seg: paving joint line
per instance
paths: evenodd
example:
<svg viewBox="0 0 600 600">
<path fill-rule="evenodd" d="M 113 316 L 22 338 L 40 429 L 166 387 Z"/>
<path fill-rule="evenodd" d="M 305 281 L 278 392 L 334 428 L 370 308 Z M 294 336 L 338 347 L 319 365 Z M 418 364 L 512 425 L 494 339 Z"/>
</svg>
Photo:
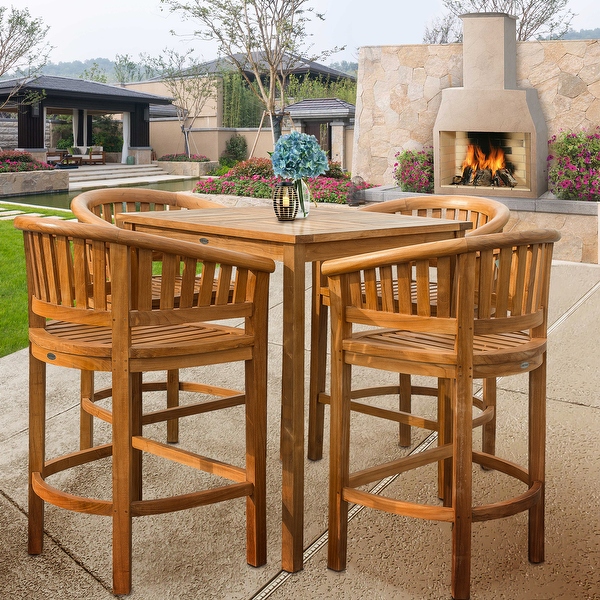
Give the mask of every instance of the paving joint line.
<svg viewBox="0 0 600 600">
<path fill-rule="evenodd" d="M 295 574 L 285 571 L 281 571 L 276 575 L 255 594 L 248 600 L 266 600 L 290 578 Z M 324 547 L 328 540 L 328 531 L 326 530 L 303 551 L 303 566 L 319 552 Z M 423 452 L 433 445 L 437 439 L 437 432 L 434 432 L 429 435 L 407 455 L 410 456 Z M 370 493 L 379 494 L 399 477 L 399 474 L 395 474 L 381 480 L 371 488 Z M 348 523 L 367 507 L 362 505 L 354 504 L 348 513 Z"/>
</svg>

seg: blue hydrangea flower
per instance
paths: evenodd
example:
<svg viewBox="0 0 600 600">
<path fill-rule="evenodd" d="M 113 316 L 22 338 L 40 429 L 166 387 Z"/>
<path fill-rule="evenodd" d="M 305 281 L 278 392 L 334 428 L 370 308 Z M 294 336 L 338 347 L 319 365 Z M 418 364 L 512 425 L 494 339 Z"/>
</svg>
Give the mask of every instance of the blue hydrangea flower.
<svg viewBox="0 0 600 600">
<path fill-rule="evenodd" d="M 271 157 L 275 175 L 294 180 L 305 178 L 313 178 L 326 172 L 328 168 L 328 161 L 326 153 L 322 150 L 314 136 L 294 131 L 289 134 L 281 136 L 277 142 Z"/>
</svg>

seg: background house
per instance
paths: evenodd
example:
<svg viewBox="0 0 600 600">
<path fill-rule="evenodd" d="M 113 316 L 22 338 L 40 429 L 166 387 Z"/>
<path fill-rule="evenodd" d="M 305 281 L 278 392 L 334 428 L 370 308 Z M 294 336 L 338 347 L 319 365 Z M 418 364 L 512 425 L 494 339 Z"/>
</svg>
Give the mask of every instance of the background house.
<svg viewBox="0 0 600 600">
<path fill-rule="evenodd" d="M 204 155 L 213 160 L 217 160 L 225 149 L 226 142 L 235 132 L 246 138 L 249 151 L 254 149 L 253 156 L 268 157 L 273 148 L 271 125 L 267 115 L 262 120 L 262 107 L 253 126 L 241 127 L 225 126 L 227 90 L 223 82 L 223 73 L 232 72 L 233 67 L 222 58 L 202 65 L 207 72 L 216 76 L 216 82 L 213 96 L 208 98 L 196 120 L 189 136 L 191 152 Z M 342 168 L 350 170 L 352 162 L 352 153 L 354 114 L 354 105 L 342 100 L 329 98 L 304 100 L 288 106 L 289 118 L 284 119 L 283 128 L 284 133 L 292 128 L 315 135 L 332 160 L 342 163 Z M 156 157 L 168 154 L 183 153 L 185 149 L 181 126 L 174 107 L 150 106 L 150 143 Z M 354 80 L 351 75 L 311 61 L 303 61 L 290 72 L 297 78 L 310 78 L 334 81 L 345 79 Z M 169 94 L 164 82 L 158 77 L 147 81 L 128 83 L 126 88 L 144 93 L 164 96 Z"/>
</svg>

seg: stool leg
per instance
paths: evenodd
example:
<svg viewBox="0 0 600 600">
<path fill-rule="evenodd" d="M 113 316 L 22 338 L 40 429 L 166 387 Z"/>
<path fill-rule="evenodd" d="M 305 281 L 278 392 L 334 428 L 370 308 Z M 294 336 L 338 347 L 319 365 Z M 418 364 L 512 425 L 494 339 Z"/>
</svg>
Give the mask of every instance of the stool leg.
<svg viewBox="0 0 600 600">
<path fill-rule="evenodd" d="M 266 357 L 255 349 L 254 359 L 246 362 L 245 408 L 246 412 L 246 478 L 254 485 L 253 494 L 246 499 L 247 561 L 250 565 L 258 567 L 265 564 L 267 559 L 266 490 L 266 431 L 267 413 L 266 408 L 267 386 L 267 370 Z"/>
<path fill-rule="evenodd" d="M 132 397 L 131 420 L 131 428 L 132 436 L 142 436 L 143 392 L 143 373 L 137 372 L 131 374 L 131 393 Z M 130 496 L 131 500 L 142 500 L 142 451 L 136 449 L 132 449 L 131 486 L 131 492 Z"/>
<path fill-rule="evenodd" d="M 327 283 L 320 274 L 320 263 L 313 263 L 311 334 L 309 401 L 308 456 L 309 460 L 321 460 L 323 452 L 324 420 L 325 406 L 319 402 L 319 394 L 325 391 L 326 381 L 328 314 L 328 308 L 322 301 L 320 291 L 321 287 Z"/>
<path fill-rule="evenodd" d="M 29 472 L 28 495 L 28 554 L 41 554 L 43 546 L 44 512 L 44 501 L 34 492 L 32 484 L 32 473 L 39 473 L 44 474 L 45 451 L 46 389 L 46 364 L 30 354 L 29 361 Z"/>
<path fill-rule="evenodd" d="M 468 600 L 470 596 L 470 575 L 472 520 L 472 398 L 473 394 L 472 383 L 472 377 L 460 373 L 456 381 L 456 389 L 453 405 L 453 453 L 452 476 L 453 481 L 452 492 L 452 506 L 454 510 L 454 519 L 452 531 L 452 599 L 457 600 Z"/>
<path fill-rule="evenodd" d="M 411 413 L 411 395 L 412 391 L 411 384 L 411 376 L 408 374 L 401 374 L 399 376 L 399 410 L 407 413 Z M 411 426 L 405 423 L 399 423 L 399 445 L 405 447 L 410 446 L 411 442 Z"/>
<path fill-rule="evenodd" d="M 113 531 L 112 551 L 113 557 L 113 594 L 127 594 L 131 591 L 132 547 L 132 527 L 131 500 L 137 496 L 137 491 L 134 487 L 134 454 L 132 445 L 133 419 L 134 378 L 139 374 L 131 374 L 120 369 L 113 369 L 112 375 L 113 393 L 113 411 L 112 436 L 113 456 L 112 483 L 113 491 L 112 495 L 113 507 L 112 519 Z"/>
<path fill-rule="evenodd" d="M 177 407 L 179 404 L 179 370 L 169 370 L 167 373 L 167 408 Z M 167 422 L 167 443 L 177 443 L 179 440 L 179 419 L 169 419 Z"/>
<path fill-rule="evenodd" d="M 86 412 L 80 408 L 80 449 L 82 450 L 91 448 L 93 445 L 93 433 L 94 421 L 93 416 Z M 80 396 L 82 400 L 85 398 L 93 402 L 94 392 L 94 371 L 82 370 L 80 374 Z"/>
<path fill-rule="evenodd" d="M 546 434 L 546 355 L 544 354 L 543 361 L 540 367 L 530 372 L 529 379 L 529 483 L 542 482 L 542 492 L 539 502 L 529 509 L 529 560 L 533 563 L 543 562 L 545 558 L 544 543 L 545 515 L 545 456 Z"/>
<path fill-rule="evenodd" d="M 445 379 L 438 379 L 438 446 L 452 443 L 452 408 L 453 396 L 455 389 L 451 380 Z M 438 497 L 443 500 L 444 506 L 451 506 L 453 481 L 452 466 L 453 462 L 451 458 L 438 462 Z"/>
<path fill-rule="evenodd" d="M 497 393 L 496 378 L 488 378 L 483 380 L 483 404 L 484 408 L 493 407 L 494 412 L 493 417 L 489 422 L 484 424 L 482 430 L 482 451 L 495 456 L 496 428 L 496 409 Z"/>
<path fill-rule="evenodd" d="M 348 485 L 349 477 L 350 425 L 350 405 L 351 367 L 340 360 L 336 361 L 332 352 L 332 366 L 330 420 L 330 468 L 328 544 L 328 567 L 333 570 L 340 571 L 346 569 L 347 547 L 347 530 L 348 502 L 343 500 L 343 490 Z"/>
</svg>

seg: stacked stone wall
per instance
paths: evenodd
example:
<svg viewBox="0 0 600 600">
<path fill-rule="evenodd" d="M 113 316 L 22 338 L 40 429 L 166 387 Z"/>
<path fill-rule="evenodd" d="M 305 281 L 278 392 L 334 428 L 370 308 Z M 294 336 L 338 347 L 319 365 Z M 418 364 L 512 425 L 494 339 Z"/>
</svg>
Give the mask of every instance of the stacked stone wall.
<svg viewBox="0 0 600 600">
<path fill-rule="evenodd" d="M 0 148 L 5 149 L 13 149 L 17 147 L 18 138 L 17 135 L 17 121 L 14 119 L 0 119 Z"/>
<path fill-rule="evenodd" d="M 18 147 L 18 128 L 16 119 L 0 119 L 0 148 L 5 149 L 14 149 Z M 46 143 L 46 148 L 50 147 L 50 134 L 49 127 L 46 127 L 46 133 L 45 137 Z"/>
<path fill-rule="evenodd" d="M 420 149 L 433 143 L 433 129 L 441 99 L 441 89 L 462 86 L 462 44 L 443 45 L 416 45 L 365 47 L 360 49 L 352 172 L 373 184 L 392 184 L 395 154 L 402 149 Z M 600 40 L 518 42 L 517 47 L 517 84 L 519 88 L 537 88 L 550 137 L 564 130 L 593 130 L 600 125 Z"/>
</svg>

